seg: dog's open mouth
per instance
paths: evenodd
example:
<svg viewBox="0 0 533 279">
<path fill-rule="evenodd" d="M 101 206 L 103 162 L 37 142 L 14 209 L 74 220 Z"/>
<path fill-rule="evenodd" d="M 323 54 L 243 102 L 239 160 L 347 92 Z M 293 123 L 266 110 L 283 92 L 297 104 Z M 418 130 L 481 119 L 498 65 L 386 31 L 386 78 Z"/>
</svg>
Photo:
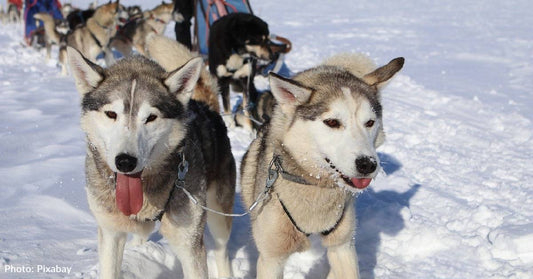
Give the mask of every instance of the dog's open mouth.
<svg viewBox="0 0 533 279">
<path fill-rule="evenodd" d="M 138 213 L 141 209 L 143 204 L 143 195 L 142 182 L 141 177 L 142 171 L 135 174 L 130 174 L 116 173 L 116 203 L 117 207 L 121 212 L 127 216 L 134 215 Z"/>
<path fill-rule="evenodd" d="M 337 172 L 347 185 L 354 187 L 358 189 L 365 189 L 371 183 L 372 179 L 373 178 L 357 178 L 355 177 L 351 178 L 345 175 L 339 170 L 337 168 L 328 158 L 325 158 L 325 160 L 329 165 L 329 166 Z"/>
</svg>

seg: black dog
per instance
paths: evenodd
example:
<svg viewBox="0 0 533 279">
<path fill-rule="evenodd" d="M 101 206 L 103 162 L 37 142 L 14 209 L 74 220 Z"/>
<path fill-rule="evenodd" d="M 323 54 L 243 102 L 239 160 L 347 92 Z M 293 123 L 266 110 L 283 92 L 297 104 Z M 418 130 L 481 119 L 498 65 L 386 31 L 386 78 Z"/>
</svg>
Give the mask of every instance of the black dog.
<svg viewBox="0 0 533 279">
<path fill-rule="evenodd" d="M 243 92 L 243 106 L 245 115 L 249 116 L 248 109 L 256 103 L 258 94 L 253 82 L 256 70 L 256 61 L 261 60 L 272 61 L 274 55 L 270 46 L 269 31 L 267 23 L 254 15 L 242 13 L 234 13 L 223 17 L 213 23 L 210 29 L 209 40 L 209 51 L 208 56 L 210 72 L 217 77 L 220 90 L 222 96 L 224 111 L 227 114 L 231 113 L 229 93 L 229 87 L 231 83 L 234 90 Z"/>
</svg>

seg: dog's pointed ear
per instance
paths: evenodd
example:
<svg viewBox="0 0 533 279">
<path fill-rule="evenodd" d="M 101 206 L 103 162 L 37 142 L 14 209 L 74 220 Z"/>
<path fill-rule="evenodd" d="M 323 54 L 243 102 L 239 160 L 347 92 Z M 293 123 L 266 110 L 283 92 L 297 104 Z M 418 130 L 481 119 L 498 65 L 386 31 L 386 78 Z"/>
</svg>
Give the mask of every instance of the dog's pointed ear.
<svg viewBox="0 0 533 279">
<path fill-rule="evenodd" d="M 98 84 L 103 80 L 104 74 L 103 76 L 104 71 L 101 67 L 93 63 L 84 57 L 79 51 L 72 47 L 67 46 L 67 50 L 68 62 L 71 70 L 75 79 L 76 88 L 81 95 L 83 95 L 91 91 L 98 86 Z"/>
<path fill-rule="evenodd" d="M 176 94 L 179 101 L 183 104 L 187 104 L 192 96 L 193 91 L 200 76 L 202 69 L 203 65 L 203 61 L 201 57 L 197 57 L 188 61 L 186 64 L 170 73 L 168 77 L 164 80 L 165 85 L 168 87 L 170 92 Z"/>
<path fill-rule="evenodd" d="M 272 93 L 276 100 L 280 105 L 282 110 L 286 113 L 293 111 L 296 106 L 306 103 L 309 99 L 311 95 L 312 90 L 303 86 L 297 82 L 293 80 L 285 78 L 281 76 L 271 72 L 269 75 L 269 81 Z"/>
<path fill-rule="evenodd" d="M 375 86 L 379 88 L 381 84 L 391 78 L 403 67 L 405 59 L 403 57 L 399 57 L 392 60 L 386 65 L 379 68 L 370 73 L 362 77 L 363 81 L 371 86 Z"/>
</svg>

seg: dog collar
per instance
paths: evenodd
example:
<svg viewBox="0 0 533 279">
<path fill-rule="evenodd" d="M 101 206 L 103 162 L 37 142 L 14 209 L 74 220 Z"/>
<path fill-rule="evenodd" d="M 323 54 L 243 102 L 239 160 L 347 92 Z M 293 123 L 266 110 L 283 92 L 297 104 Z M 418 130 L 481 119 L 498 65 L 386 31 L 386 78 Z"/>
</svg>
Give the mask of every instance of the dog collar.
<svg viewBox="0 0 533 279">
<path fill-rule="evenodd" d="M 282 166 L 282 159 L 280 155 L 274 155 L 269 165 L 267 183 L 266 188 L 271 188 L 279 176 L 280 174 L 283 179 L 296 183 L 306 185 L 313 185 L 304 179 L 303 177 L 291 174 L 285 171 Z M 296 229 L 307 236 L 311 235 L 311 233 L 305 232 L 299 227 L 280 197 L 279 194 L 276 194 L 281 205 L 284 211 L 289 219 Z M 332 227 L 319 233 L 324 236 L 328 235 L 335 230 L 344 217 L 345 213 L 346 206 L 344 206 L 341 215 Z"/>
<path fill-rule="evenodd" d="M 274 171 L 278 173 L 283 179 L 296 183 L 306 185 L 312 185 L 312 184 L 305 180 L 302 176 L 294 175 L 285 171 L 282 166 L 282 159 L 280 155 L 274 155 L 269 165 L 269 177 L 271 176 L 271 172 Z"/>
</svg>

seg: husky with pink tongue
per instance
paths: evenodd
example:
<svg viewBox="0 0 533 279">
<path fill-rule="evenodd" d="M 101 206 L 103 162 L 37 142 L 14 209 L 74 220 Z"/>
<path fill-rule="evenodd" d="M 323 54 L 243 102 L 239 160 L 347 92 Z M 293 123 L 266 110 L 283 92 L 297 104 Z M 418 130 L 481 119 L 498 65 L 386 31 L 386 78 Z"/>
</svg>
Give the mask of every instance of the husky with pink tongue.
<svg viewBox="0 0 533 279">
<path fill-rule="evenodd" d="M 209 75 L 201 72 L 206 71 L 201 58 L 195 58 L 175 41 L 161 37 L 153 37 L 148 44 L 154 55 L 151 60 L 142 56 L 133 56 L 125 58 L 108 68 L 103 68 L 91 62 L 75 49 L 68 47 L 69 64 L 82 100 L 81 126 L 86 135 L 87 145 L 86 167 L 87 195 L 90 208 L 98 224 L 99 278 L 121 278 L 121 265 L 124 248 L 128 233 L 134 233 L 133 244 L 143 244 L 154 229 L 155 222 L 161 220 L 160 233 L 165 237 L 180 261 L 185 278 L 208 278 L 206 254 L 203 238 L 206 220 L 215 243 L 215 258 L 218 277 L 232 277 L 232 271 L 226 248 L 229 239 L 232 221 L 230 217 L 208 213 L 188 198 L 188 193 L 202 205 L 224 213 L 232 213 L 235 189 L 236 169 L 226 128 L 222 119 L 218 113 L 210 110 L 206 104 L 193 100 L 197 82 L 209 85 Z"/>
<path fill-rule="evenodd" d="M 330 267 L 328 279 L 354 279 L 359 277 L 357 256 L 353 240 L 356 224 L 354 195 L 368 187 L 380 169 L 376 148 L 384 142 L 380 89 L 403 67 L 404 58 L 396 58 L 378 69 L 367 56 L 355 54 L 343 54 L 332 57 L 319 66 L 302 72 L 290 79 L 270 73 L 270 89 L 277 102 L 269 123 L 263 126 L 242 160 L 241 171 L 242 196 L 246 206 L 252 205 L 259 194 L 268 193 L 268 198 L 251 214 L 252 230 L 259 254 L 257 265 L 257 278 L 283 278 L 283 265 L 291 253 L 307 250 L 311 246 L 308 237 L 312 234 L 318 235 L 326 248 Z"/>
</svg>

